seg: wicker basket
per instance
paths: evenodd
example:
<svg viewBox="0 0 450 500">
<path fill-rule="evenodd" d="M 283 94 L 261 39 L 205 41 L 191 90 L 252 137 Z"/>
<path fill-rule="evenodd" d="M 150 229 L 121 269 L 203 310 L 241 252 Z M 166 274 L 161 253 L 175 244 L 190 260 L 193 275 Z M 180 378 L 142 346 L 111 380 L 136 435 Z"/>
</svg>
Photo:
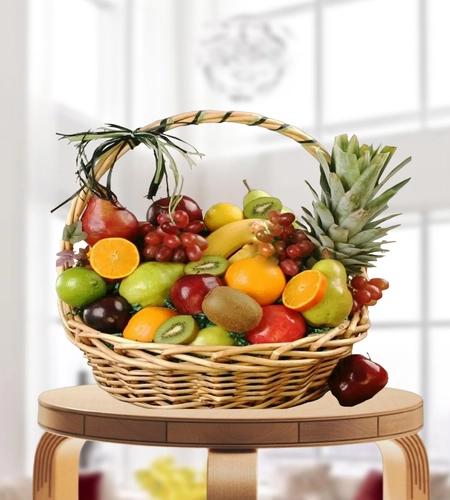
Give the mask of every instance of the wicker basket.
<svg viewBox="0 0 450 500">
<path fill-rule="evenodd" d="M 68 339 L 82 350 L 100 387 L 119 400 L 150 408 L 287 408 L 318 399 L 328 390 L 327 379 L 340 358 L 351 354 L 353 345 L 366 337 L 370 324 L 366 307 L 355 314 L 352 319 L 325 333 L 311 335 L 291 343 L 250 345 L 242 347 L 192 346 L 136 342 L 99 332 L 85 325 L 80 317 L 66 304 L 59 300 L 59 311 Z M 177 115 L 151 124 L 141 129 L 161 133 L 181 126 L 230 122 L 252 126 L 259 126 L 279 133 L 296 141 L 316 158 L 318 148 L 329 158 L 325 149 L 310 136 L 293 126 L 252 113 L 244 112 L 199 111 Z M 133 146 L 125 142 L 101 156 L 95 167 L 95 178 L 99 179 Z M 80 218 L 91 194 L 84 190 L 72 201 L 66 224 L 72 224 Z M 62 249 L 71 249 L 71 243 L 62 242 Z"/>
</svg>

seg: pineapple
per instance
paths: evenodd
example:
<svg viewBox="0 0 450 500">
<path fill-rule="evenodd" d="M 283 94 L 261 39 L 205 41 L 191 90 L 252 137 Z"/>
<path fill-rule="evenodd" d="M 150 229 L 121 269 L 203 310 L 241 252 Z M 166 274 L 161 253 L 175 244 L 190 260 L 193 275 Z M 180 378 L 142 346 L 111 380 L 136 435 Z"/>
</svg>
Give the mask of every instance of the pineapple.
<svg viewBox="0 0 450 500">
<path fill-rule="evenodd" d="M 396 148 L 388 146 L 376 148 L 364 144 L 360 146 L 356 135 L 349 140 L 346 134 L 336 137 L 332 152 L 330 164 L 323 153 L 319 150 L 321 196 L 307 183 L 314 196 L 313 213 L 302 206 L 304 214 L 302 218 L 309 226 L 308 235 L 317 247 L 316 259 L 328 257 L 341 261 L 345 267 L 348 275 L 361 274 L 363 268 L 374 267 L 374 262 L 386 252 L 382 245 L 390 242 L 380 239 L 400 224 L 382 227 L 382 223 L 400 214 L 393 214 L 383 218 L 377 217 L 388 208 L 387 202 L 411 179 L 406 179 L 380 193 L 383 187 L 411 158 L 406 159 L 381 180 L 383 174 Z"/>
</svg>

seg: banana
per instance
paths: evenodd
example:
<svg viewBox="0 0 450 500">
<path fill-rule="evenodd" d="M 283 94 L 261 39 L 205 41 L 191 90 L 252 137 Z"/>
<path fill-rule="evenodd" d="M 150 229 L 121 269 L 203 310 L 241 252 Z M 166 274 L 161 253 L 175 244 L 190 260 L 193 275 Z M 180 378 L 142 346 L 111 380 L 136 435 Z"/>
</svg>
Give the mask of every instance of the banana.
<svg viewBox="0 0 450 500">
<path fill-rule="evenodd" d="M 232 264 L 234 262 L 248 258 L 250 258 L 256 255 L 257 255 L 257 245 L 254 244 L 256 243 L 252 243 L 244 245 L 240 250 L 239 250 L 230 256 L 228 259 L 229 264 Z"/>
<path fill-rule="evenodd" d="M 251 218 L 253 219 L 245 219 L 229 223 L 219 228 L 206 237 L 209 246 L 203 251 L 203 255 L 218 255 L 227 258 L 245 245 L 251 243 L 254 238 L 254 234 L 252 230 L 252 226 L 254 222 L 260 222 L 260 219 Z"/>
</svg>

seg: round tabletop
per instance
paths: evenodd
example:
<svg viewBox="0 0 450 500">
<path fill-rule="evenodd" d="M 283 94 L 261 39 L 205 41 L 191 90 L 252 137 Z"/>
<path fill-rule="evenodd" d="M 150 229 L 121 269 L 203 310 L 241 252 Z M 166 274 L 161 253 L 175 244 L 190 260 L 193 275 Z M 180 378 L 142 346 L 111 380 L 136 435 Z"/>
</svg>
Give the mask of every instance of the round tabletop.
<svg viewBox="0 0 450 500">
<path fill-rule="evenodd" d="M 180 447 L 228 448 L 237 449 L 279 447 L 324 446 L 386 440 L 417 433 L 423 427 L 423 402 L 421 397 L 411 392 L 386 387 L 372 399 L 353 407 L 341 407 L 330 391 L 318 400 L 287 409 L 148 409 L 117 400 L 97 385 L 88 385 L 56 389 L 42 393 L 39 398 L 38 424 L 45 430 L 57 434 L 91 440 L 144 445 Z"/>
</svg>

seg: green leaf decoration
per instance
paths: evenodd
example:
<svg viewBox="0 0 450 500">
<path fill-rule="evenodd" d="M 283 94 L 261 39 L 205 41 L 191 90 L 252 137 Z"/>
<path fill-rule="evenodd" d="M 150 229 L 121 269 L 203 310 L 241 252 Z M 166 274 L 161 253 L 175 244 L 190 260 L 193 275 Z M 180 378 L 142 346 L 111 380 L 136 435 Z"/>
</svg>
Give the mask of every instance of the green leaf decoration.
<svg viewBox="0 0 450 500">
<path fill-rule="evenodd" d="M 197 323 L 200 329 L 206 328 L 212 326 L 216 325 L 208 319 L 204 313 L 200 313 L 198 314 L 193 316 Z"/>
<path fill-rule="evenodd" d="M 81 221 L 77 221 L 69 225 L 65 225 L 62 237 L 63 241 L 69 242 L 72 244 L 74 244 L 85 240 L 88 234 L 82 230 L 82 226 Z"/>
<path fill-rule="evenodd" d="M 75 193 L 52 210 L 53 212 L 71 200 L 83 193 L 89 192 L 103 199 L 117 203 L 117 197 L 111 188 L 114 165 L 108 171 L 105 184 L 101 184 L 96 175 L 99 162 L 107 154 L 111 155 L 114 162 L 120 157 L 126 147 L 134 148 L 142 143 L 152 151 L 156 164 L 146 197 L 151 200 L 156 194 L 161 185 L 165 182 L 167 193 L 171 198 L 177 196 L 181 190 L 182 184 L 182 178 L 179 174 L 174 158 L 169 150 L 175 150 L 186 160 L 190 168 L 195 165 L 193 155 L 201 158 L 205 156 L 183 140 L 165 133 L 164 132 L 166 125 L 157 127 L 151 130 L 131 130 L 115 124 L 108 124 L 98 130 L 66 135 L 58 134 L 61 139 L 66 139 L 75 143 L 77 150 L 76 162 L 78 169 L 76 173 L 80 187 Z M 86 149 L 92 141 L 102 140 L 101 144 L 95 149 L 90 159 L 87 158 Z M 168 178 L 171 172 L 174 182 L 174 192 L 170 194 Z M 191 149 L 187 149 L 179 144 L 186 144 Z"/>
<path fill-rule="evenodd" d="M 244 334 L 228 331 L 228 333 L 229 337 L 233 339 L 235 347 L 236 346 L 243 346 L 250 345 L 250 342 L 246 339 L 245 334 Z"/>
</svg>

